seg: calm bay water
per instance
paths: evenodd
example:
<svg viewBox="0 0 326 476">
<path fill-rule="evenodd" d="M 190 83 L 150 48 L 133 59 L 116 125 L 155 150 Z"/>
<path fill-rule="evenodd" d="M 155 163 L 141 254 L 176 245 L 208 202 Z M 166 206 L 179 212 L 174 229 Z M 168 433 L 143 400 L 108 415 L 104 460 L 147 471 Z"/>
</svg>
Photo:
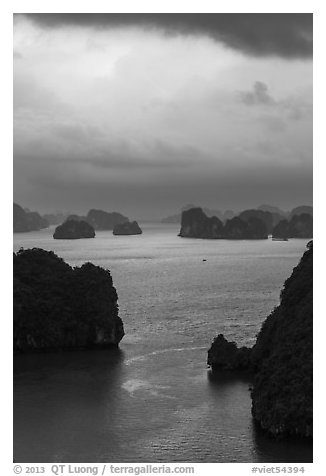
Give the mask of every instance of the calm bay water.
<svg viewBox="0 0 326 476">
<path fill-rule="evenodd" d="M 213 378 L 206 365 L 207 351 L 215 335 L 221 333 L 243 345 L 252 345 L 264 319 L 279 301 L 279 294 L 284 282 L 298 262 L 308 240 L 291 240 L 287 242 L 207 240 L 183 239 L 177 237 L 178 225 L 144 225 L 142 236 L 113 236 L 111 232 L 98 232 L 94 240 L 52 240 L 53 229 L 14 235 L 14 249 L 36 247 L 52 250 L 72 265 L 82 265 L 86 260 L 110 269 L 119 298 L 120 315 L 123 320 L 126 334 L 118 351 L 87 351 L 14 356 L 14 457 L 17 462 L 285 462 L 308 462 L 312 460 L 311 443 L 272 441 L 255 428 L 251 416 L 250 383 L 243 378 L 225 375 Z"/>
</svg>

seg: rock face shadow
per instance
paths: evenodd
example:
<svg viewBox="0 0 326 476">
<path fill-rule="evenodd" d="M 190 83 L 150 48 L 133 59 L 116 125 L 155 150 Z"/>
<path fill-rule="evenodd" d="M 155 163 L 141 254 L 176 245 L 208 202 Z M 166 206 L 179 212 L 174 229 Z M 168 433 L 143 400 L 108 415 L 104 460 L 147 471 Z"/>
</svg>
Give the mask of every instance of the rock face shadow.
<svg viewBox="0 0 326 476">
<path fill-rule="evenodd" d="M 313 463 L 313 443 L 312 439 L 305 439 L 297 437 L 283 438 L 278 439 L 267 434 L 266 431 L 262 430 L 259 424 L 253 419 L 252 432 L 257 462 L 266 463 Z"/>
</svg>

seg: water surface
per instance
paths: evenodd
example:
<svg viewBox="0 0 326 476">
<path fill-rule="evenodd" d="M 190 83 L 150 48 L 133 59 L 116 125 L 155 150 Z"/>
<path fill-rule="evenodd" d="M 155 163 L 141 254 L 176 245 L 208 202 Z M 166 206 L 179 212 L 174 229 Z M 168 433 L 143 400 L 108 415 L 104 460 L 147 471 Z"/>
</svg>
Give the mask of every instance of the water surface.
<svg viewBox="0 0 326 476">
<path fill-rule="evenodd" d="M 278 302 L 281 287 L 304 251 L 307 240 L 291 240 L 287 242 L 208 240 L 184 239 L 177 237 L 177 225 L 143 225 L 144 234 L 139 236 L 113 236 L 111 232 L 97 232 L 96 239 L 80 240 L 52 240 L 53 229 L 14 235 L 14 248 L 40 247 L 54 251 L 72 265 L 82 265 L 86 260 L 110 269 L 119 297 L 120 315 L 123 319 L 126 333 L 118 351 L 85 351 L 16 356 L 14 378 L 14 454 L 16 462 L 307 462 L 312 460 L 312 449 L 309 443 L 273 441 L 256 429 L 250 414 L 250 381 L 225 374 L 215 378 L 206 367 L 207 351 L 214 336 L 219 332 L 243 345 L 252 345 L 263 321 Z"/>
</svg>

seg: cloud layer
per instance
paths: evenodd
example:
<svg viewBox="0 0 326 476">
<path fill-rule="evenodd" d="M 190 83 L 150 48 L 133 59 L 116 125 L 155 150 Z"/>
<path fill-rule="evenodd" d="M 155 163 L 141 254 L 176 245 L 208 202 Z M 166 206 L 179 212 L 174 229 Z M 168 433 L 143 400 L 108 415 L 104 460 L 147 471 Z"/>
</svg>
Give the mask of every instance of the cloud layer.
<svg viewBox="0 0 326 476">
<path fill-rule="evenodd" d="M 102 28 L 128 26 L 137 26 L 149 28 L 159 28 L 170 34 L 197 35 L 206 35 L 225 44 L 230 47 L 254 55 L 275 55 L 288 58 L 303 58 L 312 56 L 312 14 L 264 14 L 260 13 L 250 14 L 194 14 L 188 13 L 170 14 L 154 14 L 150 13 L 142 14 L 85 14 L 81 13 L 61 14 L 52 13 L 48 14 L 27 14 L 37 24 L 45 28 L 68 26 L 84 26 L 96 28 Z"/>
<path fill-rule="evenodd" d="M 248 46 L 231 49 L 209 32 L 208 24 L 223 22 L 214 15 L 197 19 L 197 27 L 189 28 L 195 17 L 179 18 L 179 27 L 173 30 L 183 34 L 167 34 L 166 19 L 136 21 L 130 17 L 84 16 L 52 15 L 20 15 L 15 18 L 14 37 L 14 190 L 16 201 L 30 207 L 47 211 L 62 209 L 84 212 L 93 207 L 118 210 L 128 215 L 142 218 L 170 213 L 190 202 L 218 208 L 240 208 L 270 202 L 286 207 L 311 201 L 312 187 L 312 63 L 303 47 L 294 54 L 276 53 L 281 35 L 269 33 L 255 45 L 256 51 L 244 54 Z M 253 21 L 252 17 L 235 15 L 232 25 L 224 20 L 224 27 L 235 38 L 246 36 L 245 46 L 249 44 L 249 26 Z M 302 30 L 305 16 L 284 17 L 278 24 L 284 30 L 287 17 L 289 36 Z M 263 22 L 253 35 L 263 35 Z M 246 18 L 248 31 L 235 26 L 238 22 L 244 26 Z M 274 17 L 270 19 L 270 29 L 276 25 Z M 169 19 L 169 29 L 178 24 Z M 267 40 L 268 34 L 275 39 L 273 44 Z"/>
</svg>

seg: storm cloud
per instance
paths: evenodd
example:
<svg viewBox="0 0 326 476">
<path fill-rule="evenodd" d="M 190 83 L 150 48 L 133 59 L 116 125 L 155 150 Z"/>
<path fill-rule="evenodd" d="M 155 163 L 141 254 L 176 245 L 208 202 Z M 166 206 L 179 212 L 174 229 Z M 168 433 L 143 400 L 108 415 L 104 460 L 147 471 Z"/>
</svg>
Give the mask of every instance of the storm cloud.
<svg viewBox="0 0 326 476">
<path fill-rule="evenodd" d="M 254 84 L 253 89 L 252 91 L 244 92 L 241 96 L 244 103 L 249 105 L 262 104 L 266 105 L 267 104 L 273 104 L 274 100 L 270 95 L 268 91 L 268 86 L 264 83 L 260 81 L 256 81 Z"/>
<path fill-rule="evenodd" d="M 244 14 L 205 14 L 183 13 L 177 14 L 167 13 L 155 14 L 151 13 L 141 14 L 132 14 L 128 13 L 120 14 L 107 13 L 97 14 L 74 13 L 66 14 L 54 13 L 48 14 L 39 13 L 26 15 L 43 28 L 54 28 L 64 26 L 85 26 L 95 28 L 105 28 L 125 26 L 139 26 L 143 28 L 158 28 L 171 35 L 207 35 L 212 38 L 223 43 L 229 47 L 242 51 L 248 54 L 260 56 L 273 55 L 289 58 L 300 58 L 311 57 L 313 52 L 312 13 L 299 14 L 250 13 Z"/>
<path fill-rule="evenodd" d="M 138 15 L 20 14 L 15 16 L 14 29 L 14 63 L 14 197 L 19 204 L 45 212 L 59 209 L 85 213 L 90 208 L 114 209 L 134 218 L 152 218 L 174 213 L 188 202 L 220 209 L 253 207 L 268 202 L 286 208 L 312 201 L 312 59 L 307 48 L 311 26 L 311 15 L 164 15 Z"/>
</svg>

